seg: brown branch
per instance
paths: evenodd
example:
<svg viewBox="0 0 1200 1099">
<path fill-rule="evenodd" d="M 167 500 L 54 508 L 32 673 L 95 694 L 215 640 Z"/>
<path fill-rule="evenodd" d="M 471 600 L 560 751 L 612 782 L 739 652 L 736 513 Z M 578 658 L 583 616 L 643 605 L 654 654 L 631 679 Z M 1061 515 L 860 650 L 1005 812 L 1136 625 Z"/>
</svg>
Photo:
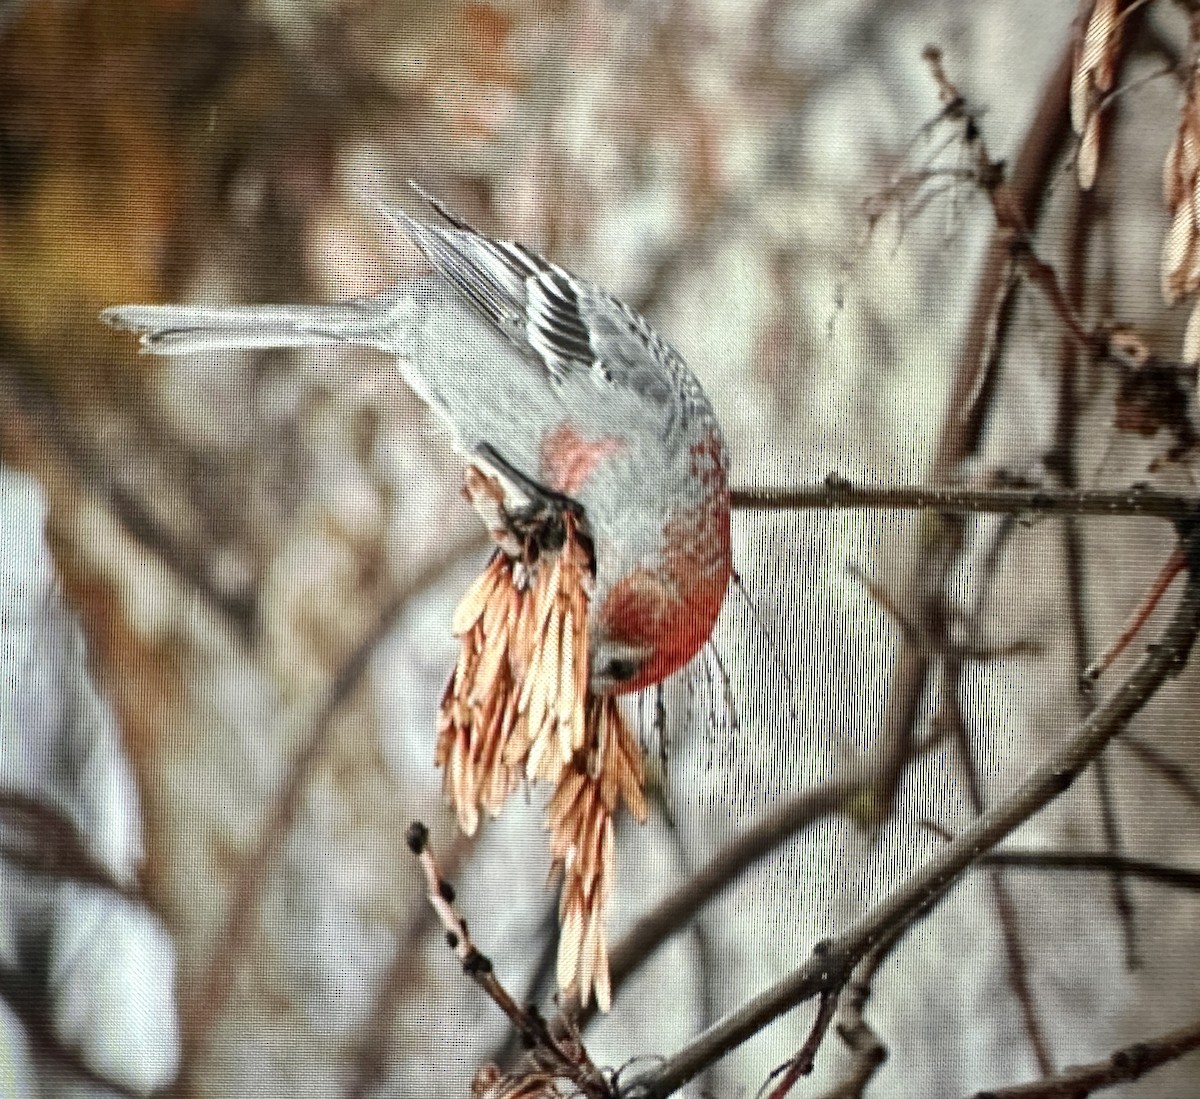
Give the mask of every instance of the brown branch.
<svg viewBox="0 0 1200 1099">
<path fill-rule="evenodd" d="M 991 810 L 976 818 L 906 882 L 781 981 L 719 1021 L 678 1052 L 635 1079 L 622 1092 L 623 1099 L 666 1099 L 704 1069 L 799 1003 L 845 982 L 854 965 L 880 940 L 901 934 L 941 900 L 966 868 L 1070 786 L 1078 775 L 1147 702 L 1168 677 L 1177 674 L 1185 663 L 1200 626 L 1200 585 L 1191 577 L 1161 641 L 1147 651 L 1128 676 L 1059 749 Z"/>
<path fill-rule="evenodd" d="M 531 1047 L 542 1039 L 545 1029 L 520 1008 L 495 975 L 492 962 L 474 946 L 465 923 L 454 908 L 455 894 L 452 886 L 441 873 L 430 849 L 428 828 L 422 822 L 414 822 L 409 826 L 406 837 L 409 848 L 419 860 L 426 878 L 430 904 L 446 932 L 448 944 L 462 962 L 464 972 L 492 999 L 518 1030 Z"/>
<path fill-rule="evenodd" d="M 1103 1061 L 1067 1069 L 1060 1074 L 1030 1083 L 977 1092 L 972 1099 L 1082 1099 L 1093 1091 L 1140 1078 L 1144 1074 L 1200 1048 L 1200 1022 L 1120 1049 Z"/>
<path fill-rule="evenodd" d="M 840 989 L 824 990 L 820 996 L 816 1015 L 808 1036 L 796 1056 L 784 1065 L 782 1079 L 769 1094 L 768 1099 L 785 1099 L 800 1078 L 811 1074 L 816 1054 L 833 1020 L 839 1001 Z"/>
<path fill-rule="evenodd" d="M 455 892 L 438 867 L 429 845 L 429 831 L 422 822 L 413 822 L 407 832 L 407 844 L 419 860 L 425 875 L 430 903 L 445 931 L 447 943 L 461 961 L 463 970 L 505 1014 L 520 1035 L 536 1064 L 530 1072 L 540 1079 L 546 1075 L 568 1081 L 584 1099 L 615 1099 L 613 1088 L 592 1062 L 585 1048 L 568 1033 L 565 1041 L 555 1036 L 535 1009 L 522 1009 L 496 976 L 491 960 L 476 947 L 471 939 L 465 922 L 454 908 Z M 520 1077 L 512 1079 L 515 1091 Z"/>
<path fill-rule="evenodd" d="M 1160 491 L 1139 484 L 1123 490 L 1091 490 L 1051 487 L 994 488 L 965 486 L 942 487 L 910 485 L 884 486 L 855 485 L 833 473 L 823 484 L 783 488 L 742 488 L 732 491 L 733 508 L 766 511 L 815 509 L 826 510 L 877 509 L 900 510 L 931 510 L 949 514 L 989 513 L 1012 514 L 1064 514 L 1106 516 L 1139 516 L 1173 520 L 1185 517 L 1200 505 L 1200 496 Z"/>
<path fill-rule="evenodd" d="M 947 482 L 978 447 L 997 386 L 1004 345 L 1013 314 L 1016 286 L 1011 232 L 995 227 L 983 262 L 973 307 L 931 468 L 932 482 Z M 1044 87 L 1006 183 L 1005 200 L 1024 226 L 1035 228 L 1055 165 L 1069 137 L 1069 85 L 1074 57 L 1074 43 L 1067 43 Z M 896 782 L 911 746 L 913 730 L 921 715 L 921 702 L 926 693 L 931 656 L 918 645 L 901 638 L 894 662 L 886 705 L 877 742 Z M 939 523 L 907 575 L 904 596 L 912 605 L 911 619 L 931 625 L 940 615 L 944 580 L 962 546 L 965 529 L 962 520 L 947 519 Z"/>
<path fill-rule="evenodd" d="M 1082 673 L 1081 683 L 1093 684 L 1110 667 L 1129 646 L 1157 608 L 1174 580 L 1188 566 L 1183 546 L 1177 546 L 1168 560 L 1162 567 L 1151 586 L 1135 609 L 1130 615 L 1118 636 L 1099 657 L 1089 663 Z"/>
<path fill-rule="evenodd" d="M 1054 269 L 1036 254 L 1024 204 L 1006 182 L 1003 163 L 992 159 L 978 120 L 968 108 L 964 97 L 945 72 L 940 50 L 933 46 L 927 46 L 923 57 L 929 65 L 944 106 L 943 117 L 962 123 L 963 135 L 962 140 L 974 162 L 974 182 L 986 195 L 991 205 L 1000 240 L 1004 243 L 1009 259 L 1022 270 L 1027 280 L 1041 291 L 1065 329 L 1070 332 L 1081 347 L 1091 347 L 1095 341 L 1092 333 L 1086 328 L 1061 284 Z"/>
<path fill-rule="evenodd" d="M 946 479 L 975 448 L 981 433 L 999 365 L 998 357 L 986 353 L 994 342 L 993 331 L 998 305 L 1010 294 L 1011 243 L 1008 233 L 997 226 L 987 250 L 975 298 L 975 305 L 948 406 L 949 412 L 933 464 L 933 480 Z M 1055 165 L 1070 136 L 1068 92 L 1074 52 L 1074 43 L 1068 43 L 1044 86 L 1033 119 L 1015 159 L 1008 181 L 1008 197 L 1018 210 L 1023 224 L 1032 227 L 1037 221 Z"/>
<path fill-rule="evenodd" d="M 423 905 L 411 913 L 407 923 L 395 936 L 392 961 L 379 984 L 369 1016 L 362 1028 L 364 1036 L 355 1053 L 349 1080 L 344 1093 L 346 1099 L 366 1099 L 382 1082 L 387 1067 L 395 1018 L 406 994 L 411 992 L 416 970 L 421 964 L 420 942 L 432 927 L 435 915 L 431 908 Z M 474 840 L 459 833 L 443 859 L 443 868 L 451 875 L 456 875 L 465 855 Z"/>
<path fill-rule="evenodd" d="M 530 944 L 540 944 L 536 960 L 528 972 L 522 1001 L 531 1004 L 539 1004 L 550 995 L 555 985 L 558 942 L 558 900 L 551 894 L 547 894 L 535 929 L 529 937 Z M 486 1061 L 501 1067 L 512 1065 L 520 1054 L 520 1036 L 514 1031 L 510 1031 L 501 1037 L 486 1056 Z M 555 1033 L 566 1029 L 566 1019 L 558 1016 L 554 1021 Z M 578 1015 L 573 1006 L 573 1018 Z M 356 1095 L 348 1099 L 360 1099 Z"/>
<path fill-rule="evenodd" d="M 1135 878 L 1188 890 L 1200 890 L 1200 870 L 1191 870 L 1142 859 L 1102 852 L 1032 851 L 1013 849 L 992 852 L 980 859 L 980 866 L 1002 866 L 1034 871 L 1057 872 L 1117 873 L 1124 877 Z"/>
<path fill-rule="evenodd" d="M 1029 973 L 1029 964 L 1021 935 L 1016 906 L 1002 871 L 993 869 L 988 875 L 988 882 L 1000 929 L 1002 942 L 1007 961 L 1006 976 L 1019 1008 L 1026 1035 L 1041 1074 L 1048 1075 L 1054 1068 Z M 949 736 L 957 749 L 972 812 L 977 816 L 984 812 L 986 805 L 973 742 L 961 701 L 963 657 L 947 651 L 941 662 L 940 704 L 934 715 L 940 729 Z M 995 538 L 991 539 L 975 570 L 978 577 L 973 596 L 959 616 L 959 627 L 976 633 L 1005 546 L 1016 527 L 1011 517 L 1005 517 Z"/>
<path fill-rule="evenodd" d="M 1055 1067 L 1038 1006 L 1029 970 L 1029 962 L 1021 936 L 1016 905 L 1000 868 L 989 868 L 989 882 L 1001 932 L 1001 937 L 1007 962 L 1007 977 L 1018 1006 L 1025 1033 L 1039 1070 L 1043 1074 L 1049 1074 Z"/>
</svg>

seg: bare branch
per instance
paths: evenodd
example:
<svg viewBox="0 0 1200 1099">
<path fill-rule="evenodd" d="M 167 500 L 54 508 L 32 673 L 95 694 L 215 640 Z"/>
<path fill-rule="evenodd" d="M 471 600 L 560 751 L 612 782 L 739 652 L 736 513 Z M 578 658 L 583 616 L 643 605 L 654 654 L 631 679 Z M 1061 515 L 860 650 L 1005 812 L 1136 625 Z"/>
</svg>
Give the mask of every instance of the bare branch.
<svg viewBox="0 0 1200 1099">
<path fill-rule="evenodd" d="M 633 1081 L 622 1093 L 624 1099 L 663 1099 L 782 1014 L 808 998 L 844 984 L 854 965 L 882 938 L 900 933 L 930 911 L 944 896 L 962 872 L 1007 835 L 1071 786 L 1077 776 L 1125 726 L 1165 681 L 1182 669 L 1200 627 L 1200 584 L 1191 576 L 1161 641 L 1146 652 L 1123 683 L 1109 696 L 1062 746 L 999 804 L 973 821 L 904 884 L 781 981 L 714 1025 L 677 1053 Z"/>
<path fill-rule="evenodd" d="M 90 852 L 85 838 L 69 816 L 40 800 L 15 790 L 0 788 L 0 855 L 27 872 L 71 880 L 105 889 L 144 904 L 137 890 L 125 886 Z"/>
<path fill-rule="evenodd" d="M 568 1081 L 583 1099 L 614 1099 L 613 1089 L 572 1032 L 559 1039 L 534 1008 L 522 1009 L 496 976 L 491 960 L 476 947 L 470 938 L 466 924 L 454 907 L 455 894 L 453 888 L 440 872 L 429 845 L 428 828 L 420 822 L 415 822 L 408 828 L 407 841 L 410 849 L 419 859 L 426 878 L 429 901 L 446 932 L 447 943 L 461 961 L 463 970 L 496 1004 L 516 1028 L 535 1063 L 530 1075 L 536 1076 L 539 1084 L 558 1078 Z M 510 1081 L 512 1094 L 520 1091 L 518 1077 Z"/>
<path fill-rule="evenodd" d="M 1188 515 L 1200 504 L 1200 498 L 1186 494 L 1166 492 L 1138 484 L 1124 490 L 1090 490 L 1048 487 L 996 488 L 965 486 L 877 486 L 855 485 L 833 473 L 823 484 L 784 488 L 741 488 L 732 493 L 733 508 L 764 511 L 816 509 L 825 510 L 881 509 L 904 510 L 931 510 L 952 514 L 989 513 L 1014 514 L 1069 514 L 1103 516 L 1146 516 L 1175 521 Z"/>
<path fill-rule="evenodd" d="M 344 1093 L 345 1099 L 364 1099 L 373 1093 L 383 1079 L 387 1068 L 395 1017 L 406 994 L 411 992 L 416 970 L 421 964 L 420 942 L 432 927 L 436 915 L 429 907 L 422 905 L 412 911 L 405 926 L 395 935 L 392 960 L 379 984 L 369 1016 L 362 1029 L 364 1037 L 355 1054 L 350 1079 Z M 474 845 L 474 839 L 458 833 L 442 860 L 442 869 L 452 876 L 457 874 L 466 854 Z"/>
<path fill-rule="evenodd" d="M 980 860 L 980 866 L 1002 866 L 1036 871 L 1059 872 L 1118 873 L 1124 877 L 1136 878 L 1189 890 L 1200 890 L 1200 871 L 1176 867 L 1148 860 L 1100 852 L 1076 852 L 1006 849 L 988 854 Z"/>
<path fill-rule="evenodd" d="M 1057 1075 L 1026 1084 L 977 1092 L 972 1099 L 1082 1099 L 1093 1091 L 1140 1078 L 1144 1074 L 1200 1048 L 1200 1022 L 1120 1049 L 1103 1061 L 1068 1069 Z"/>
</svg>

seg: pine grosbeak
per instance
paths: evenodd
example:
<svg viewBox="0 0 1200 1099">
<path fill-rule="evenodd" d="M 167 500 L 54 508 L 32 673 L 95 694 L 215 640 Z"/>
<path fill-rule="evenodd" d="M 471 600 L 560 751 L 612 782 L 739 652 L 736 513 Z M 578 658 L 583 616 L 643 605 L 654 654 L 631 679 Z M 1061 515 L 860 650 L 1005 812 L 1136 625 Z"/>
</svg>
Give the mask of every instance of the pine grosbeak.
<svg viewBox="0 0 1200 1099">
<path fill-rule="evenodd" d="M 163 356 L 230 348 L 276 348 L 348 343 L 373 347 L 396 356 L 406 380 L 447 425 L 468 464 L 504 488 L 503 519 L 510 526 L 531 515 L 567 506 L 577 513 L 593 548 L 595 571 L 588 634 L 590 688 L 596 693 L 623 693 L 651 686 L 680 668 L 698 652 L 712 632 L 731 574 L 726 445 L 708 398 L 677 352 L 656 334 L 644 318 L 613 296 L 514 242 L 488 239 L 427 198 L 449 227 L 428 227 L 401 211 L 387 210 L 432 264 L 433 274 L 400 281 L 380 294 L 333 305 L 128 305 L 106 309 L 101 317 L 114 328 L 140 332 L 142 349 Z"/>
</svg>

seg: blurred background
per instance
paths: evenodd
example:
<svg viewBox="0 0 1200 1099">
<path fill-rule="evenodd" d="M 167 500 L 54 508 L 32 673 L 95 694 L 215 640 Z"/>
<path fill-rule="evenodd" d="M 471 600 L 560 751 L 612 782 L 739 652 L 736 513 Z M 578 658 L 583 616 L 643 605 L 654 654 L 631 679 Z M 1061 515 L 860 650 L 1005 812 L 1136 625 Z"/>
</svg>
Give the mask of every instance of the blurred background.
<svg viewBox="0 0 1200 1099">
<path fill-rule="evenodd" d="M 1078 362 L 1065 398 L 1063 334 L 1036 293 L 1015 292 L 999 338 L 981 350 L 977 317 L 994 221 L 921 54 L 933 42 L 979 119 L 992 157 L 1017 167 L 1045 256 L 1070 260 L 1072 292 L 1089 322 L 1120 318 L 1162 355 L 1175 355 L 1185 316 L 1159 297 L 1160 167 L 1177 121 L 1188 20 L 1178 4 L 1145 4 L 1126 43 L 1128 96 L 1113 113 L 1099 185 L 1085 201 L 1076 188 L 1064 87 L 1078 5 L 927 0 L 555 0 L 461 3 L 361 0 L 8 0 L 0 3 L 0 460 L 0 1096 L 465 1097 L 478 1066 L 505 1050 L 505 1020 L 462 974 L 431 919 L 404 828 L 424 819 L 476 939 L 514 995 L 550 1010 L 556 910 L 537 790 L 467 841 L 458 835 L 432 762 L 436 705 L 456 652 L 449 616 L 487 554 L 446 438 L 386 357 L 359 349 L 148 357 L 96 320 L 102 307 L 123 302 L 325 301 L 372 291 L 419 269 L 418 256 L 360 197 L 366 186 L 415 211 L 411 177 L 482 229 L 528 243 L 639 307 L 690 362 L 724 421 L 738 486 L 915 482 L 930 476 L 1195 486 L 1184 463 L 1153 464 L 1168 444 L 1114 429 L 1114 371 Z M 1059 741 L 1086 706 L 1073 686 L 1082 655 L 1112 636 L 1171 548 L 1169 527 L 1149 521 L 967 521 L 950 553 L 930 520 L 894 512 L 746 511 L 735 515 L 735 553 L 750 601 L 731 596 L 716 636 L 734 712 L 709 661 L 668 691 L 664 765 L 648 699 L 638 706 L 656 777 L 651 822 L 620 831 L 612 940 L 755 821 L 865 759 L 897 758 L 893 660 L 904 631 L 885 607 L 929 595 L 983 652 L 951 682 L 927 671 L 909 695 L 902 740 L 924 748 L 887 783 L 778 845 L 639 968 L 584 1037 L 599 1065 L 665 1054 L 784 973 L 908 874 L 982 803 L 995 799 Z M 880 968 L 867 1015 L 890 1054 L 868 1094 L 941 1097 L 1028 1079 L 1188 1021 L 1197 1008 L 1194 897 L 1153 883 L 973 872 Z M 1185 675 L 1094 774 L 1020 832 L 1020 845 L 1124 852 L 1186 865 L 1198 842 L 1193 677 Z M 808 1032 L 812 1004 L 788 1015 L 689 1086 L 692 1096 L 751 1096 Z M 997 363 L 977 430 L 955 444 L 974 354 Z M 1186 1060 L 1112 1095 L 1192 1096 L 1197 1072 Z M 831 1095 L 850 1059 L 832 1036 L 797 1095 Z M 949 690 L 970 734 L 956 740 L 940 724 Z M 887 188 L 932 167 L 937 190 Z"/>
</svg>

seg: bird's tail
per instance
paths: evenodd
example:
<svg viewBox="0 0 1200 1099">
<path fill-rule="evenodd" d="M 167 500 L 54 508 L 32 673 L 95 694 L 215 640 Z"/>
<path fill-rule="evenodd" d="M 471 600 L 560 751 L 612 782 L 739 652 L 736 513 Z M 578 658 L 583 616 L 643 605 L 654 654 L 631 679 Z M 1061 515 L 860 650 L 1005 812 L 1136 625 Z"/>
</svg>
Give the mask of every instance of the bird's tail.
<svg viewBox="0 0 1200 1099">
<path fill-rule="evenodd" d="M 113 328 L 141 333 L 141 349 L 152 354 L 169 355 L 224 349 L 282 348 L 319 346 L 344 342 L 389 347 L 394 342 L 399 315 L 412 300 L 395 289 L 385 294 L 335 305 L 248 305 L 240 306 L 120 305 L 102 311 L 101 319 Z"/>
</svg>

